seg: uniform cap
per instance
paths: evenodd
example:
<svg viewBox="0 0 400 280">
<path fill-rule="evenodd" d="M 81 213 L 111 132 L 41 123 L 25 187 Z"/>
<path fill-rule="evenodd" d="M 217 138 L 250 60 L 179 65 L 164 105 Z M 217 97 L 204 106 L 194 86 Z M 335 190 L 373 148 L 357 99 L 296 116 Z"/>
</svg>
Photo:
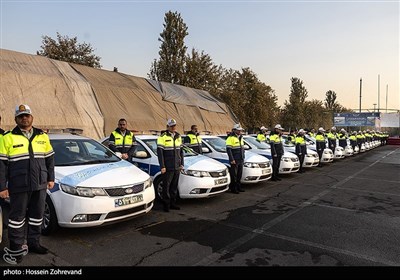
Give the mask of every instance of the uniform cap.
<svg viewBox="0 0 400 280">
<path fill-rule="evenodd" d="M 275 125 L 275 129 L 284 130 L 284 129 L 280 124 L 276 124 L 278 125 Z"/>
<path fill-rule="evenodd" d="M 235 124 L 233 127 L 234 130 L 244 130 L 241 126 L 240 124 Z"/>
<path fill-rule="evenodd" d="M 20 115 L 25 114 L 32 115 L 32 114 L 31 110 L 29 106 L 25 104 L 20 104 L 22 105 L 17 105 L 15 109 L 15 117 L 19 116 Z"/>
<path fill-rule="evenodd" d="M 330 129 L 332 130 L 336 130 L 336 127 L 334 126 Z"/>
<path fill-rule="evenodd" d="M 305 131 L 304 129 L 301 129 L 297 132 L 299 133 L 303 133 L 304 135 Z"/>
<path fill-rule="evenodd" d="M 342 128 L 340 131 L 345 133 L 346 131 L 346 130 Z"/>
<path fill-rule="evenodd" d="M 324 128 L 322 127 L 321 127 L 317 130 L 320 132 L 325 132 Z"/>
<path fill-rule="evenodd" d="M 172 119 L 168 119 L 167 124 L 167 126 L 172 127 L 170 126 L 175 126 L 177 124 L 176 120 L 171 118 Z"/>
<path fill-rule="evenodd" d="M 262 127 L 261 125 L 260 130 L 267 130 L 267 128 L 263 126 Z"/>
</svg>

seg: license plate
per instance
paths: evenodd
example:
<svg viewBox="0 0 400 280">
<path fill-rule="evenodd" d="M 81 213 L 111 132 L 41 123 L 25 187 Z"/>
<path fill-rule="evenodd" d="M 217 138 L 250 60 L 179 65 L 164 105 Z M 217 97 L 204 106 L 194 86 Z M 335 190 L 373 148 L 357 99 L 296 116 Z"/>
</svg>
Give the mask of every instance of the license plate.
<svg viewBox="0 0 400 280">
<path fill-rule="evenodd" d="M 120 198 L 119 199 L 115 199 L 115 207 L 118 207 L 131 204 L 137 203 L 143 201 L 143 195 L 141 194 L 139 195 L 132 196 Z"/>
<path fill-rule="evenodd" d="M 299 163 L 295 163 L 294 166 L 295 167 L 299 167 L 301 165 Z"/>
<path fill-rule="evenodd" d="M 262 171 L 262 175 L 269 174 L 270 173 L 268 169 L 263 169 Z"/>
<path fill-rule="evenodd" d="M 228 179 L 229 178 L 222 178 L 220 179 L 215 179 L 215 185 L 217 185 L 227 183 Z"/>
</svg>

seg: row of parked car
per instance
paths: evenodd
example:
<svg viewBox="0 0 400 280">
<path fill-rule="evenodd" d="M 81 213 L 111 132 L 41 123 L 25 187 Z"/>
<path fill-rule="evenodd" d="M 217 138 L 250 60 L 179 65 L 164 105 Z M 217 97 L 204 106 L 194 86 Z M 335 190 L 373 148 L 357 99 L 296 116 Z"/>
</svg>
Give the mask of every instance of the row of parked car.
<svg viewBox="0 0 400 280">
<path fill-rule="evenodd" d="M 160 196 L 162 187 L 160 167 L 158 163 L 157 152 L 157 135 L 137 135 L 137 148 L 131 162 L 121 159 L 117 153 L 113 153 L 108 147 L 108 137 L 99 141 L 78 135 L 69 133 L 49 134 L 49 135 L 55 154 L 55 187 L 48 191 L 42 233 L 46 235 L 50 234 L 60 227 L 89 227 L 117 221 L 147 213 L 152 209 L 155 199 Z M 203 135 L 202 140 L 202 156 L 196 153 L 188 147 L 184 147 L 185 164 L 180 176 L 178 188 L 180 198 L 202 198 L 221 194 L 228 190 L 231 180 L 228 169 L 229 161 L 226 151 L 225 136 Z M 262 182 L 270 179 L 272 175 L 271 158 L 271 152 L 268 144 L 258 142 L 254 136 L 244 135 L 245 149 L 245 160 L 241 183 L 248 184 Z M 285 174 L 299 171 L 300 163 L 294 152 L 294 146 L 283 135 L 285 152 L 282 158 L 279 172 Z M 303 167 L 313 167 L 319 165 L 319 159 L 315 149 L 315 139 L 308 137 L 307 142 L 307 153 Z M 325 150 L 321 160 L 325 163 L 354 154 L 338 146 L 334 152 L 329 149 Z M 364 150 L 377 146 L 377 143 L 370 143 Z"/>
</svg>

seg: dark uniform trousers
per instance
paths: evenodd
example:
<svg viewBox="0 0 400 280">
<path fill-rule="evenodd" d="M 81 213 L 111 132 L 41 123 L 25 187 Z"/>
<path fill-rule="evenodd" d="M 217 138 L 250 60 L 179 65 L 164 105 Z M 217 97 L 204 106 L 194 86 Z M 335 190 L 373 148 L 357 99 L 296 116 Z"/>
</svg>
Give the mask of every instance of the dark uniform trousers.
<svg viewBox="0 0 400 280">
<path fill-rule="evenodd" d="M 12 206 L 9 215 L 8 233 L 10 241 L 10 250 L 19 250 L 25 242 L 25 237 L 26 223 L 28 224 L 27 241 L 28 245 L 39 245 L 39 240 L 41 233 L 41 229 L 45 205 L 46 193 L 46 189 L 36 190 L 37 191 L 28 192 L 10 193 L 10 203 Z"/>
<path fill-rule="evenodd" d="M 303 165 L 305 157 L 305 153 L 303 151 L 300 156 L 297 152 L 297 155 L 299 159 L 300 163 L 300 166 L 299 171 L 302 172 L 303 172 Z"/>
<path fill-rule="evenodd" d="M 275 158 L 274 155 L 272 158 L 273 162 L 272 166 L 273 168 L 273 178 L 277 178 L 279 174 L 279 170 L 281 161 L 282 155 L 278 154 Z"/>
<path fill-rule="evenodd" d="M 178 185 L 180 173 L 180 170 L 174 170 L 170 171 L 166 171 L 163 175 L 162 180 L 163 184 L 162 189 L 162 198 L 164 205 L 168 206 L 173 205 L 176 203 L 176 199 L 178 194 Z"/>
<path fill-rule="evenodd" d="M 238 191 L 242 189 L 241 182 L 241 177 L 242 177 L 244 161 L 235 160 L 236 164 L 232 164 L 231 162 L 229 170 L 231 178 L 230 190 L 233 191 Z"/>
</svg>

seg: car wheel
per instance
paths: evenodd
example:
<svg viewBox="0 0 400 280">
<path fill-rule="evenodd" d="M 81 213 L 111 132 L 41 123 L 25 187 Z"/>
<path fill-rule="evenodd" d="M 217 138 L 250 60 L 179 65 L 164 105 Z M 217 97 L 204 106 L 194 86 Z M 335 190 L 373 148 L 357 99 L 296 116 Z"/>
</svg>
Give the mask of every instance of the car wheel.
<svg viewBox="0 0 400 280">
<path fill-rule="evenodd" d="M 158 176 L 154 181 L 153 183 L 155 191 L 155 195 L 157 200 L 162 201 L 162 191 L 163 183 L 161 179 L 161 176 Z"/>
<path fill-rule="evenodd" d="M 45 235 L 49 235 L 54 232 L 59 228 L 58 222 L 54 206 L 52 202 L 50 197 L 47 195 L 46 199 L 45 208 L 42 226 L 42 234 Z"/>
<path fill-rule="evenodd" d="M 154 181 L 153 183 L 155 191 L 155 195 L 157 200 L 162 201 L 162 195 L 163 183 L 161 179 L 161 176 L 158 176 Z M 177 200 L 181 198 L 180 197 L 179 188 L 177 191 Z"/>
</svg>

